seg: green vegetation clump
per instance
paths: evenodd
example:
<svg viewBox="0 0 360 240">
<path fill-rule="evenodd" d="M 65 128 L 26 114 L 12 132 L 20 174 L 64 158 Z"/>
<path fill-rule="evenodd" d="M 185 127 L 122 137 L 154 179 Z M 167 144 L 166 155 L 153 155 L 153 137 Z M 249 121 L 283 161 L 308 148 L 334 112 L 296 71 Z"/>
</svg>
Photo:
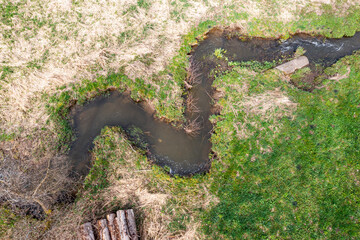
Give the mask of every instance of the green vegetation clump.
<svg viewBox="0 0 360 240">
<path fill-rule="evenodd" d="M 318 76 L 322 71 L 322 67 L 318 66 L 313 66 L 312 68 L 308 67 L 303 68 L 298 70 L 294 73 L 291 76 L 291 83 L 298 88 L 303 90 L 306 91 L 312 91 L 316 88 L 321 88 L 321 83 L 325 80 L 325 76 Z"/>
<path fill-rule="evenodd" d="M 254 61 L 250 61 L 240 62 L 239 66 L 245 67 L 252 70 L 253 71 L 257 72 L 261 72 L 269 69 L 274 67 L 279 64 L 279 62 L 275 60 L 271 61 L 273 62 L 266 61 L 262 62 Z"/>
<path fill-rule="evenodd" d="M 135 126 L 130 126 L 129 128 L 125 129 L 125 133 L 126 132 L 129 139 L 134 145 L 143 150 L 145 150 L 148 148 L 148 144 L 146 141 L 143 131 L 139 128 Z"/>
<path fill-rule="evenodd" d="M 227 52 L 226 50 L 219 48 L 217 49 L 215 49 L 214 54 L 214 55 L 216 58 L 221 60 L 222 59 L 226 60 L 227 62 L 228 58 L 223 55 L 227 53 Z"/>
<path fill-rule="evenodd" d="M 3 206 L 1 206 L 0 209 L 0 238 L 5 234 L 8 229 L 11 229 L 19 218 L 19 217 L 15 215 L 12 211 Z"/>
<path fill-rule="evenodd" d="M 17 15 L 18 15 L 18 4 L 8 1 L 6 1 L 6 3 L 0 5 L 1 21 L 4 24 L 10 26 L 14 23 L 12 23 L 12 18 Z"/>
<path fill-rule="evenodd" d="M 301 46 L 297 48 L 294 54 L 295 59 L 297 57 L 299 57 L 305 54 L 306 52 L 306 50 L 302 47 Z"/>
<path fill-rule="evenodd" d="M 9 141 L 15 138 L 15 134 L 13 133 L 9 134 L 1 132 L 0 133 L 0 141 Z"/>
<path fill-rule="evenodd" d="M 110 160 L 115 158 L 117 154 L 113 151 L 119 146 L 115 146 L 113 138 L 115 137 L 111 129 L 107 127 L 101 130 L 101 134 L 94 140 L 95 144 L 95 147 L 92 152 L 94 156 L 91 169 L 89 173 L 84 182 L 84 190 L 89 192 L 90 195 L 94 195 L 101 191 L 109 186 L 108 174 L 110 174 L 109 170 Z"/>
<path fill-rule="evenodd" d="M 291 80 L 294 85 L 301 89 L 305 90 L 309 90 L 312 88 L 312 84 L 311 80 L 309 81 L 307 81 L 306 77 L 312 73 L 310 68 L 309 67 L 305 67 L 296 71 L 291 77 Z"/>
<path fill-rule="evenodd" d="M 1 81 L 4 81 L 9 82 L 6 79 L 8 75 L 12 74 L 14 72 L 13 68 L 8 66 L 3 66 L 5 67 L 1 67 L 0 70 L 1 73 L 0 78 Z"/>
</svg>

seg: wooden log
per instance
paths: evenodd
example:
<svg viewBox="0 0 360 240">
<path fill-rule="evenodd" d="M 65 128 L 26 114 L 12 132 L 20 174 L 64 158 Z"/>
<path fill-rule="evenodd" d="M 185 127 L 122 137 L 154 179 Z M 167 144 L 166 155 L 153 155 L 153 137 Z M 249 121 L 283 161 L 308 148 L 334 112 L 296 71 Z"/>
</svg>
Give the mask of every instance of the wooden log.
<svg viewBox="0 0 360 240">
<path fill-rule="evenodd" d="M 135 218 L 134 214 L 133 209 L 128 209 L 127 211 L 126 209 L 127 224 L 130 237 L 131 240 L 138 240 L 137 232 L 136 227 Z"/>
<path fill-rule="evenodd" d="M 95 240 L 95 238 L 92 226 L 90 222 L 86 223 L 85 223 L 80 226 L 79 233 L 79 238 L 83 240 Z"/>
<path fill-rule="evenodd" d="M 106 219 L 102 219 L 97 222 L 99 228 L 99 232 L 100 240 L 111 240 L 110 235 L 110 234 L 107 223 Z"/>
<path fill-rule="evenodd" d="M 108 227 L 110 234 L 112 240 L 116 240 L 120 238 L 118 231 L 119 231 L 117 227 L 117 225 L 115 219 L 116 215 L 112 213 L 112 214 L 107 215 Z"/>
<path fill-rule="evenodd" d="M 118 211 L 117 212 L 117 222 L 119 230 L 120 235 L 120 239 L 123 240 L 130 240 L 130 236 L 128 230 L 127 224 L 125 211 L 121 210 L 120 210 Z"/>
</svg>

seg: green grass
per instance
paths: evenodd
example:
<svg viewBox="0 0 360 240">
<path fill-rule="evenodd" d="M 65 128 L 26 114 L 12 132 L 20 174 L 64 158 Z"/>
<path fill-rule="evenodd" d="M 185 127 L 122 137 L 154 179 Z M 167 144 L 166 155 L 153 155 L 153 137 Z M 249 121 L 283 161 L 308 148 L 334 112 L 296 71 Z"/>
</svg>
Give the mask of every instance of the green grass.
<svg viewBox="0 0 360 240">
<path fill-rule="evenodd" d="M 300 239 L 309 238 L 332 239 L 346 239 L 359 237 L 358 225 L 359 213 L 358 164 L 356 160 L 359 153 L 359 141 L 357 136 L 359 131 L 359 70 L 360 57 L 358 53 L 342 60 L 333 67 L 325 70 L 326 74 L 345 73 L 348 65 L 352 69 L 349 78 L 336 82 L 328 81 L 328 88 L 315 90 L 311 93 L 303 91 L 283 81 L 274 70 L 265 71 L 276 64 L 271 62 L 264 64 L 255 62 L 233 63 L 234 69 L 217 78 L 214 85 L 224 91 L 226 96 L 218 101 L 223 108 L 220 116 L 213 116 L 212 120 L 216 121 L 215 133 L 212 137 L 213 150 L 216 154 L 210 174 L 191 178 L 170 178 L 158 167 L 154 166 L 149 187 L 169 193 L 172 198 L 163 209 L 164 213 L 174 214 L 173 222 L 167 227 L 173 232 L 184 231 L 184 226 L 189 220 L 182 211 L 182 207 L 193 198 L 202 194 L 199 186 L 206 182 L 211 184 L 211 193 L 219 197 L 219 203 L 208 209 L 190 207 L 188 213 L 203 223 L 202 229 L 208 238 L 219 239 Z M 68 144 L 72 135 L 68 123 L 69 108 L 74 99 L 81 104 L 113 87 L 120 90 L 131 89 L 133 99 L 158 99 L 156 107 L 158 116 L 173 120 L 181 119 L 183 112 L 171 90 L 183 87 L 191 44 L 196 43 L 196 37 L 203 33 L 210 27 L 216 25 L 217 21 L 206 21 L 186 34 L 177 55 L 163 72 L 153 76 L 153 81 L 161 87 L 157 90 L 146 84 L 143 79 L 130 79 L 123 74 L 113 74 L 106 78 L 100 77 L 95 81 L 86 81 L 63 89 L 50 98 L 49 108 L 53 119 L 60 127 L 59 139 Z M 246 96 L 254 96 L 278 88 L 289 95 L 293 102 L 299 103 L 294 119 L 287 116 L 264 120 L 261 116 L 245 114 L 240 104 Z M 358 28 L 356 20 L 358 15 L 355 10 L 346 17 L 328 16 L 327 20 L 320 15 L 315 22 L 313 13 L 304 13 L 304 20 L 285 26 L 279 23 L 267 26 L 277 34 L 286 31 L 293 33 L 302 29 L 302 24 L 311 23 L 306 30 L 337 37 L 346 34 L 350 34 Z M 106 136 L 110 134 L 106 128 L 96 141 L 101 147 L 94 150 L 95 159 L 94 167 L 84 185 L 95 193 L 109 186 L 107 167 L 113 156 L 104 153 L 116 148 Z M 245 128 L 251 134 L 245 139 L 238 139 L 233 123 L 246 122 Z M 250 35 L 262 35 L 263 23 L 253 19 L 250 24 Z M 337 21 L 350 22 L 343 30 L 336 26 Z M 248 87 L 245 93 L 238 90 L 246 83 Z M 294 75 L 300 82 L 303 76 L 300 72 Z M 170 80 L 161 79 L 166 75 L 172 75 Z M 260 149 L 271 149 L 264 153 Z M 138 61 L 147 60 L 139 57 Z"/>
<path fill-rule="evenodd" d="M 114 133 L 117 129 L 112 130 L 111 128 L 105 127 L 101 132 L 101 134 L 94 140 L 95 148 L 91 151 L 95 156 L 92 163 L 92 167 L 84 182 L 84 190 L 89 192 L 90 195 L 94 195 L 101 191 L 109 186 L 108 176 L 109 172 L 109 160 L 117 158 L 114 152 L 117 146 L 114 144 L 114 140 L 115 136 Z"/>
<path fill-rule="evenodd" d="M 133 4 L 134 5 L 130 5 L 127 9 L 128 10 L 123 11 L 122 15 L 123 14 L 124 15 L 128 13 L 134 13 L 134 14 L 138 13 L 138 11 L 137 6 Z"/>
<path fill-rule="evenodd" d="M 72 137 L 72 130 L 69 123 L 70 119 L 69 113 L 72 106 L 76 104 L 81 105 L 97 96 L 107 93 L 110 89 L 115 90 L 115 89 L 121 92 L 127 89 L 133 90 L 131 96 L 134 100 L 139 100 L 149 98 L 153 98 L 155 94 L 154 89 L 151 85 L 147 84 L 141 79 L 132 80 L 125 75 L 120 73 L 116 74 L 112 74 L 107 77 L 100 76 L 94 81 L 84 80 L 78 84 L 73 84 L 68 87 L 64 86 L 58 89 L 59 90 L 55 95 L 49 96 L 45 93 L 44 98 L 48 101 L 47 108 L 50 115 L 50 120 L 57 125 L 57 137 L 59 141 L 57 148 L 63 148 L 67 149 L 68 145 L 71 141 Z"/>
<path fill-rule="evenodd" d="M 153 166 L 148 186 L 155 191 L 169 193 L 171 198 L 163 209 L 164 213 L 175 216 L 168 227 L 172 232 L 182 232 L 191 217 L 203 222 L 203 229 L 209 238 L 220 239 L 263 239 L 302 239 L 306 238 L 337 239 L 359 238 L 358 222 L 359 216 L 358 164 L 359 148 L 358 134 L 359 130 L 359 54 L 344 59 L 333 67 L 325 70 L 326 74 L 345 74 L 351 65 L 350 77 L 337 83 L 327 80 L 328 87 L 308 93 L 286 84 L 274 71 L 268 71 L 275 63 L 260 64 L 256 62 L 233 63 L 234 70 L 217 79 L 216 86 L 223 89 L 226 94 L 218 103 L 223 106 L 222 116 L 212 116 L 217 122 L 215 127 L 216 133 L 212 136 L 213 148 L 217 157 L 213 162 L 211 173 L 204 176 L 197 175 L 192 178 L 171 178 L 159 167 Z M 338 13 L 336 5 L 347 3 L 339 0 L 334 6 L 322 5 L 322 16 L 313 11 L 310 5 L 298 13 L 299 18 L 290 22 L 282 22 L 275 18 L 281 8 L 272 0 L 268 13 L 262 13 L 258 19 L 243 11 L 236 10 L 236 4 L 224 6 L 223 15 L 219 15 L 212 20 L 202 22 L 184 35 L 177 54 L 163 71 L 148 79 L 130 79 L 123 73 L 111 74 L 107 77 L 99 77 L 93 81 L 84 80 L 80 83 L 59 88 L 57 94 L 50 96 L 44 95 L 44 100 L 49 102 L 50 123 L 56 124 L 59 149 L 66 150 L 73 137 L 69 122 L 69 108 L 74 104 L 82 104 L 101 94 L 106 94 L 108 89 L 131 90 L 133 99 L 137 100 L 146 99 L 154 100 L 157 116 L 174 122 L 183 120 L 183 107 L 181 94 L 188 64 L 188 54 L 197 37 L 213 26 L 244 20 L 244 32 L 251 36 L 287 37 L 300 31 L 332 37 L 350 36 L 360 29 L 360 6 L 349 8 L 346 15 Z M 55 21 L 51 15 L 39 17 L 25 14 L 26 10 L 19 8 L 27 1 L 5 1 L 0 6 L 0 23 L 11 28 L 3 30 L 3 35 L 11 44 L 19 35 L 28 40 L 35 37 L 40 28 L 50 27 L 53 35 L 68 41 L 68 36 L 56 28 L 63 20 Z M 95 140 L 94 165 L 85 183 L 85 188 L 93 194 L 98 194 L 109 186 L 113 170 L 108 169 L 112 161 L 119 161 L 120 167 L 124 160 L 113 154 L 114 150 L 125 150 L 128 144 L 116 145 L 119 129 L 107 129 Z M 283 118 L 264 121 L 260 116 L 244 114 L 239 104 L 247 96 L 255 96 L 278 87 L 290 96 L 293 101 L 299 103 L 295 119 Z M 189 203 L 195 199 L 204 197 L 200 186 L 205 183 L 212 184 L 211 192 L 219 198 L 220 203 L 207 210 Z M 147 22 L 137 35 L 136 30 L 126 29 L 118 36 L 118 44 L 139 41 L 156 27 L 152 22 Z M 193 6 L 186 0 L 171 1 L 170 16 L 177 22 L 186 21 L 186 11 Z M 134 17 L 141 11 L 150 9 L 152 1 L 139 0 L 122 12 Z M 10 228 L 17 219 L 8 210 L 0 209 L 0 230 Z M 249 121 L 245 127 L 250 134 L 249 138 L 237 139 L 234 123 L 243 121 Z M 27 68 L 39 71 L 47 60 L 49 52 L 45 51 L 41 57 L 28 62 Z M 9 82 L 17 68 L 3 65 L 0 69 L 0 82 Z M 149 66 L 155 61 L 151 55 L 137 55 L 134 60 Z M 9 141 L 15 138 L 15 134 L 0 133 L 0 141 Z M 305 69 L 294 74 L 291 78 L 302 83 Z M 238 90 L 246 81 L 249 91 L 245 93 Z M 261 153 L 260 148 L 271 149 L 270 153 Z M 138 159 L 139 168 L 145 160 L 143 156 Z M 35 12 L 42 8 L 40 3 L 33 7 Z M 81 22 L 85 19 L 78 13 L 77 21 Z M 95 66 L 92 72 L 96 72 L 102 68 Z M 141 135 L 134 131 L 135 140 Z M 147 83 L 152 82 L 156 87 Z M 274 125 L 278 126 L 274 132 Z"/>
<path fill-rule="evenodd" d="M 14 139 L 15 137 L 15 133 L 7 134 L 0 131 L 0 141 L 10 141 Z"/>
<path fill-rule="evenodd" d="M 206 196 L 202 190 L 202 185 L 206 182 L 207 176 L 198 175 L 191 178 L 184 178 L 176 176 L 170 177 L 164 169 L 149 162 L 144 154 L 143 147 L 136 144 L 140 134 L 139 129 L 133 128 L 128 131 L 124 131 L 118 127 L 105 127 L 94 141 L 94 148 L 92 151 L 92 156 L 93 166 L 84 183 L 84 189 L 78 195 L 77 201 L 83 203 L 84 199 L 91 206 L 99 200 L 107 202 L 107 209 L 95 209 L 100 214 L 108 214 L 109 203 L 115 209 L 128 208 L 130 203 L 136 212 L 147 211 L 153 211 L 145 206 L 138 206 L 136 197 L 132 196 L 129 202 L 124 200 L 124 196 L 114 197 L 113 201 L 109 199 L 104 200 L 102 194 L 107 192 L 109 187 L 127 188 L 131 181 L 141 179 L 144 183 L 140 188 L 146 188 L 151 194 L 168 194 L 168 201 L 162 207 L 160 212 L 154 214 L 161 215 L 171 219 L 166 226 L 171 233 L 176 234 L 185 230 L 186 226 L 193 217 L 199 217 L 202 209 L 195 203 L 202 201 Z M 196 210 L 192 206 L 197 206 Z M 136 220 L 141 223 L 141 219 Z M 126 136 L 130 134 L 130 138 Z M 187 213 L 185 216 L 184 211 Z"/>
<path fill-rule="evenodd" d="M 296 71 L 291 77 L 291 81 L 294 85 L 300 89 L 310 91 L 314 88 L 313 87 L 320 83 L 317 83 L 323 79 L 320 78 L 315 78 L 314 80 L 312 76 L 311 78 L 312 73 L 311 69 L 309 67 L 305 67 Z"/>
<path fill-rule="evenodd" d="M 158 94 L 159 103 L 156 106 L 157 116 L 161 118 L 165 118 L 169 120 L 176 121 L 183 120 L 184 106 L 183 107 L 181 96 L 177 94 L 174 97 L 173 89 L 179 88 L 183 90 L 184 80 L 186 77 L 186 69 L 188 66 L 188 53 L 190 53 L 192 48 L 191 45 L 198 42 L 197 37 L 201 36 L 204 32 L 215 25 L 216 25 L 216 21 L 212 21 L 208 20 L 200 23 L 197 27 L 193 27 L 187 34 L 182 37 L 182 43 L 178 51 L 178 54 L 171 60 L 169 64 L 164 71 L 160 72 L 157 76 L 154 76 L 154 82 L 158 83 L 160 87 Z M 173 80 L 164 79 L 166 80 L 160 80 L 166 75 L 170 75 Z M 157 78 L 160 81 L 156 81 Z"/>
<path fill-rule="evenodd" d="M 304 92 L 274 78 L 272 83 L 265 83 L 261 89 L 251 88 L 244 94 L 231 88 L 235 82 L 239 85 L 252 80 L 256 86 L 261 78 L 258 74 L 254 79 L 250 79 L 239 70 L 228 74 L 216 80 L 215 84 L 226 88 L 226 95 L 220 103 L 224 108 L 215 128 L 216 134 L 212 135 L 213 149 L 221 161 L 214 160 L 211 173 L 212 183 L 212 192 L 220 198 L 220 203 L 204 214 L 204 232 L 213 239 L 348 239 L 360 237 L 358 222 L 360 216 L 359 205 L 360 195 L 358 171 L 359 167 L 358 159 L 360 142 L 358 135 L 360 128 L 359 88 L 360 80 L 359 64 L 360 54 L 358 53 L 340 61 L 334 68 L 350 65 L 352 70 L 349 78 L 330 83 L 328 89 L 316 90 L 312 93 Z M 253 95 L 278 86 L 289 95 L 293 101 L 299 103 L 294 120 L 285 117 L 278 119 L 276 125 L 281 126 L 277 131 L 273 131 L 274 119 L 265 121 L 256 115 L 245 115 L 236 103 L 248 95 Z M 245 127 L 251 133 L 247 139 L 238 139 L 233 123 L 252 122 Z M 261 148 L 265 149 L 271 147 L 271 152 L 267 153 L 261 152 Z M 229 110 L 230 106 L 235 107 L 237 114 Z"/>
<path fill-rule="evenodd" d="M 320 30 L 322 34 L 329 37 L 333 37 L 338 38 L 344 36 L 351 36 L 355 34 L 355 32 L 359 30 L 360 20 L 359 6 L 354 7 L 348 10 L 345 16 L 341 16 L 334 14 L 334 10 L 332 6 L 324 4 L 323 7 L 323 14 L 319 16 L 315 13 L 302 13 L 302 18 L 298 23 L 298 27 L 304 29 L 308 30 L 309 27 L 315 31 Z"/>
<path fill-rule="evenodd" d="M 191 3 L 190 3 L 186 0 L 174 0 L 170 2 L 172 9 L 170 13 L 170 15 L 171 19 L 175 20 L 177 23 L 183 20 L 184 21 L 186 21 L 186 14 L 185 12 L 191 7 L 192 7 Z"/>
<path fill-rule="evenodd" d="M 245 67 L 252 70 L 253 71 L 257 72 L 261 72 L 267 70 L 276 66 L 277 64 L 278 66 L 280 62 L 278 62 L 274 60 L 275 61 L 269 62 L 270 61 L 266 61 L 262 63 L 261 63 L 257 61 L 250 61 L 242 62 L 239 64 L 241 67 Z"/>
<path fill-rule="evenodd" d="M 1 67 L 0 70 L 1 75 L 0 76 L 0 81 L 3 81 L 8 82 L 7 77 L 7 76 L 12 74 L 14 71 L 14 69 L 13 68 L 8 66 L 3 66 L 5 67 Z"/>
<path fill-rule="evenodd" d="M 351 36 L 355 34 L 355 32 L 360 30 L 360 7 L 359 5 L 348 8 L 345 14 L 337 10 L 342 9 L 345 4 L 347 4 L 346 1 L 339 1 L 333 5 L 323 4 L 320 7 L 321 14 L 315 11 L 314 4 L 308 4 L 295 13 L 292 13 L 299 17 L 289 22 L 285 21 L 281 21 L 277 18 L 282 7 L 278 4 L 285 4 L 280 2 L 272 4 L 269 2 L 261 2 L 267 6 L 268 10 L 259 17 L 249 17 L 249 14 L 244 10 L 237 8 L 233 5 L 224 5 L 223 15 L 228 16 L 225 18 L 219 16 L 218 20 L 220 24 L 227 25 L 232 22 L 237 22 L 242 20 L 246 20 L 244 27 L 246 33 L 250 36 L 275 37 L 282 36 L 282 38 L 287 38 L 292 34 L 299 32 L 305 32 L 316 35 L 322 35 L 329 37 L 339 38 L 345 36 Z"/>
<path fill-rule="evenodd" d="M 12 228 L 16 222 L 18 219 L 19 221 L 19 216 L 17 216 L 10 210 L 3 206 L 1 206 L 0 209 L 0 238 L 4 236 L 7 230 Z"/>
<path fill-rule="evenodd" d="M 100 76 L 94 81 L 84 79 L 81 83 L 60 87 L 57 93 L 53 95 L 44 94 L 44 99 L 48 102 L 47 106 L 51 121 L 57 125 L 56 132 L 59 144 L 55 148 L 62 149 L 67 149 L 73 137 L 71 127 L 69 123 L 70 119 L 69 113 L 72 106 L 76 104 L 81 105 L 97 96 L 107 93 L 111 89 L 115 89 L 121 92 L 127 90 L 131 90 L 131 97 L 136 101 L 147 99 L 158 99 L 155 106 L 158 118 L 165 118 L 171 121 L 178 121 L 183 119 L 183 108 L 182 103 L 177 103 L 181 100 L 181 96 L 174 96 L 173 89 L 178 87 L 182 88 L 184 80 L 186 76 L 186 69 L 188 62 L 188 54 L 191 50 L 191 44 L 197 42 L 196 37 L 215 24 L 213 21 L 204 21 L 196 28 L 194 27 L 190 32 L 183 37 L 183 43 L 178 52 L 178 54 L 170 63 L 165 70 L 154 76 L 155 81 L 160 87 L 158 90 L 152 85 L 145 83 L 144 79 L 137 78 L 133 79 L 128 78 L 124 73 L 113 73 L 106 77 Z M 153 61 L 150 56 L 145 54 L 144 56 L 137 56 L 134 61 L 138 60 L 149 66 Z M 173 80 L 163 79 L 166 74 L 171 74 Z"/>
<path fill-rule="evenodd" d="M 9 1 L 5 1 L 5 3 L 0 5 L 1 21 L 2 23 L 6 25 L 11 26 L 13 25 L 12 18 L 17 15 L 18 15 L 18 4 L 14 4 L 13 2 Z"/>
<path fill-rule="evenodd" d="M 150 1 L 142 0 L 138 0 L 137 3 L 137 5 L 141 8 L 147 9 L 147 10 L 151 7 L 151 3 Z"/>
</svg>

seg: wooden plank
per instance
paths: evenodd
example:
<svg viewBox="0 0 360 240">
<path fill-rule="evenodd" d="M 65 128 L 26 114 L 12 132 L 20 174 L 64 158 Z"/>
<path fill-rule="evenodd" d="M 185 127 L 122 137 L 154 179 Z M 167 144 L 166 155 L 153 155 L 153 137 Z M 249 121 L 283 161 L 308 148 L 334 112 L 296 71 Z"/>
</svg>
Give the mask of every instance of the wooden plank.
<svg viewBox="0 0 360 240">
<path fill-rule="evenodd" d="M 120 234 L 120 239 L 123 240 L 130 240 L 130 238 L 129 234 L 126 220 L 126 216 L 125 211 L 121 210 L 120 210 L 118 211 L 117 212 L 117 222 Z"/>
<path fill-rule="evenodd" d="M 119 218 L 117 217 L 115 217 L 115 223 L 117 227 L 115 227 L 119 230 L 118 235 L 118 239 L 121 240 L 122 238 L 121 239 L 120 226 L 121 224 Z"/>
<path fill-rule="evenodd" d="M 130 238 L 132 240 L 138 240 L 138 238 L 136 228 L 135 218 L 134 214 L 133 209 L 128 209 L 127 211 L 126 209 L 127 224 L 129 232 Z"/>
<path fill-rule="evenodd" d="M 83 240 L 95 240 L 95 238 L 92 226 L 90 222 L 86 223 L 85 223 L 80 226 L 79 233 L 79 238 Z"/>
<path fill-rule="evenodd" d="M 99 232 L 100 240 L 111 240 L 110 235 L 110 234 L 107 223 L 106 219 L 102 219 L 97 222 L 99 228 Z"/>
<path fill-rule="evenodd" d="M 281 65 L 280 65 L 275 68 L 285 73 L 286 74 L 290 74 L 294 72 L 298 69 L 300 69 L 308 65 L 309 65 L 309 61 L 307 57 L 305 56 L 301 56 L 299 57 Z"/>
<path fill-rule="evenodd" d="M 117 225 L 115 219 L 116 215 L 112 213 L 108 215 L 107 214 L 108 227 L 110 234 L 112 240 L 116 240 L 120 238 L 118 232 L 119 231 L 117 227 Z"/>
</svg>

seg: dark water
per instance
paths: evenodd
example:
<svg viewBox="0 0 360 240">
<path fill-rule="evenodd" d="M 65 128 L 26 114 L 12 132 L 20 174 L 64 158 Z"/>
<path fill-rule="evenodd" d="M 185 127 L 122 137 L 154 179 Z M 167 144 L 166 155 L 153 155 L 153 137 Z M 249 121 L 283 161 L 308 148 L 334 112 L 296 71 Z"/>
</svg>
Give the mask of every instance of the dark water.
<svg viewBox="0 0 360 240">
<path fill-rule="evenodd" d="M 207 158 L 210 150 L 209 135 L 192 137 L 188 135 L 182 130 L 178 130 L 166 123 L 156 119 L 146 109 L 146 104 L 140 103 L 136 103 L 132 101 L 128 94 L 121 94 L 117 92 L 113 92 L 109 95 L 100 97 L 77 110 L 74 119 L 74 124 L 76 131 L 77 139 L 73 144 L 69 156 L 75 167 L 75 172 L 86 174 L 89 163 L 88 149 L 92 147 L 92 143 L 95 137 L 99 135 L 103 126 L 120 126 L 124 129 L 131 129 L 135 126 L 142 130 L 144 139 L 148 144 L 152 156 L 152 160 L 159 165 L 170 167 L 172 173 L 183 174 L 188 174 L 200 171 L 205 168 L 208 163 Z"/>
<path fill-rule="evenodd" d="M 77 107 L 74 114 L 73 125 L 76 133 L 77 139 L 72 145 L 69 156 L 72 165 L 75 172 L 81 175 L 87 174 L 90 166 L 90 160 L 88 152 L 92 147 L 92 143 L 95 137 L 99 135 L 102 128 L 106 126 L 119 126 L 126 130 L 136 127 L 143 131 L 143 140 L 148 143 L 148 156 L 157 164 L 161 166 L 169 166 L 171 174 L 188 175 L 206 171 L 210 168 L 209 155 L 211 148 L 210 138 L 212 126 L 208 119 L 211 114 L 212 100 L 212 79 L 209 75 L 211 71 L 217 64 L 214 60 L 213 53 L 218 47 L 226 50 L 226 56 L 232 61 L 248 61 L 252 60 L 263 61 L 270 61 L 288 56 L 294 53 L 299 46 L 303 47 L 306 51 L 305 55 L 309 58 L 310 63 L 317 63 L 328 66 L 336 62 L 339 58 L 352 54 L 354 50 L 360 49 L 360 33 L 356 33 L 353 37 L 334 39 L 317 38 L 302 34 L 296 35 L 285 41 L 256 38 L 249 40 L 241 40 L 236 37 L 228 38 L 224 32 L 214 29 L 208 33 L 207 38 L 200 43 L 193 51 L 190 60 L 193 64 L 192 71 L 196 72 L 196 83 L 188 93 L 194 100 L 194 105 L 198 111 L 187 110 L 185 114 L 187 121 L 193 121 L 202 127 L 196 136 L 187 135 L 184 130 L 176 129 L 168 124 L 154 118 L 152 113 L 148 111 L 145 103 L 136 103 L 129 98 L 128 94 L 113 92 L 106 96 L 99 97 L 82 107 Z"/>
</svg>

